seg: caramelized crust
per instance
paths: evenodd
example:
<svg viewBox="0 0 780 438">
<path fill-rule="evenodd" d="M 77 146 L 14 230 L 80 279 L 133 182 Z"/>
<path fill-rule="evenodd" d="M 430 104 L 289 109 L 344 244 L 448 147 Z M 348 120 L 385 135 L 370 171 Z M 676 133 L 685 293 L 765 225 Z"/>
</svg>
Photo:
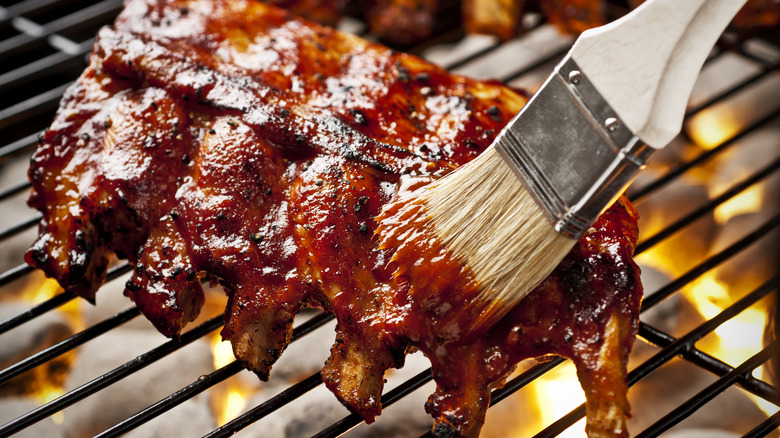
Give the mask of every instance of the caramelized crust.
<svg viewBox="0 0 780 438">
<path fill-rule="evenodd" d="M 528 98 L 500 84 L 454 76 L 420 59 L 300 20 L 275 7 L 254 1 L 202 0 L 130 0 L 113 27 L 101 30 L 86 70 L 66 94 L 54 122 L 44 134 L 28 171 L 34 188 L 29 203 L 43 212 L 39 238 L 26 258 L 71 291 L 93 301 L 112 253 L 127 258 L 135 268 L 125 292 L 162 333 L 172 337 L 197 316 L 203 302 L 202 280 L 220 281 L 229 297 L 222 336 L 231 341 L 237 359 L 263 379 L 288 344 L 295 315 L 304 306 L 320 306 L 337 317 L 336 339 L 322 373 L 325 383 L 343 403 L 370 423 L 379 412 L 385 370 L 403 365 L 404 355 L 419 348 L 431 359 L 437 389 L 427 404 L 439 436 L 477 436 L 491 395 L 520 359 L 554 354 L 573 358 L 588 399 L 588 426 L 591 436 L 626 436 L 626 359 L 635 335 L 641 290 L 637 268 L 631 259 L 637 233 L 635 214 L 625 200 L 614 205 L 587 233 L 554 273 L 502 321 L 479 337 L 464 335 L 474 289 L 470 274 L 422 230 L 410 228 L 404 215 L 415 214 L 403 196 L 479 155 Z M 389 203 L 397 191 L 400 201 Z"/>
<path fill-rule="evenodd" d="M 560 31 L 576 35 L 588 29 L 606 24 L 608 20 L 607 14 L 608 2 L 604 0 L 463 0 L 463 21 L 466 32 L 493 35 L 505 40 L 514 37 L 521 32 L 520 19 L 526 9 L 539 11 L 549 23 L 557 27 Z M 733 21 L 733 26 L 741 31 L 759 28 L 776 26 L 780 21 L 780 3 L 774 0 L 749 0 Z M 629 7 L 634 8 L 640 5 L 645 0 L 629 0 Z M 619 10 L 615 13 L 624 13 Z"/>
<path fill-rule="evenodd" d="M 577 34 L 585 30 L 605 24 L 607 20 L 608 0 L 462 0 L 463 27 L 467 33 L 474 33 L 492 35 L 502 40 L 513 38 L 522 32 L 521 17 L 527 11 L 540 12 L 547 21 L 563 32 Z M 406 45 L 417 43 L 431 36 L 436 25 L 439 0 L 368 0 L 361 4 L 370 33 L 385 42 Z M 266 0 L 267 2 L 284 8 L 296 15 L 319 23 L 333 26 L 338 23 L 350 2 L 346 0 Z M 742 11 L 738 14 L 733 23 L 738 30 L 747 30 L 776 26 L 780 21 L 780 4 L 775 0 L 749 0 Z M 629 0 L 628 5 L 633 8 L 645 0 Z M 616 8 L 614 15 L 626 12 Z"/>
</svg>

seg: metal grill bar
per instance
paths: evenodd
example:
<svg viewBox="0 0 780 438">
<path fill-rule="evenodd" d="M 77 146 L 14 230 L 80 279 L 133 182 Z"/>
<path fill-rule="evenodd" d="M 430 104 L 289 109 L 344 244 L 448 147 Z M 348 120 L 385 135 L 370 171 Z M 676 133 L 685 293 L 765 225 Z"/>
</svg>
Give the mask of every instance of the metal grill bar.
<svg viewBox="0 0 780 438">
<path fill-rule="evenodd" d="M 21 123 L 30 119 L 35 116 L 43 114 L 56 108 L 61 98 L 65 91 L 70 85 L 69 83 L 47 91 L 17 104 L 0 111 L 0 129 L 6 128 Z"/>
<path fill-rule="evenodd" d="M 10 435 L 23 429 L 75 403 L 124 378 L 154 363 L 177 350 L 197 340 L 220 327 L 222 323 L 222 316 L 217 316 L 183 334 L 177 339 L 171 340 L 149 351 L 103 375 L 32 411 L 0 427 L 0 436 Z"/>
<path fill-rule="evenodd" d="M 770 67 L 765 67 L 758 73 L 741 82 L 736 86 L 717 94 L 709 99 L 694 107 L 688 109 L 685 114 L 685 118 L 687 119 L 699 113 L 705 109 L 729 98 L 766 78 L 780 69 L 780 65 L 775 64 Z"/>
<path fill-rule="evenodd" d="M 760 438 L 769 435 L 773 431 L 780 427 L 780 411 L 770 417 L 755 428 L 743 436 L 743 438 Z"/>
<path fill-rule="evenodd" d="M 0 239 L 4 239 L 12 236 L 17 234 L 38 224 L 42 218 L 42 215 L 38 214 L 32 216 L 25 220 L 23 220 L 16 224 L 5 229 L 0 230 Z"/>
<path fill-rule="evenodd" d="M 43 132 L 38 132 L 27 136 L 10 144 L 0 147 L 0 163 L 2 163 L 2 159 L 10 157 L 29 150 L 37 144 L 38 136 Z M 23 185 L 23 182 L 19 183 Z"/>
<path fill-rule="evenodd" d="M 744 309 L 777 289 L 771 282 L 753 291 L 710 320 L 678 339 L 645 323 L 640 324 L 639 337 L 663 350 L 629 373 L 629 383 L 633 385 L 677 356 L 720 377 L 715 383 L 642 432 L 640 436 L 655 436 L 670 428 L 705 404 L 719 392 L 735 384 L 752 393 L 780 406 L 780 395 L 776 387 L 753 377 L 750 372 L 770 355 L 777 355 L 777 341 L 735 368 L 695 348 L 696 341 Z M 0 43 L 0 58 L 8 58 L 31 48 L 49 44 L 55 53 L 0 75 L 0 93 L 32 83 L 53 73 L 64 71 L 79 64 L 91 46 L 92 40 L 77 43 L 62 37 L 60 33 L 101 22 L 107 22 L 119 9 L 121 1 L 107 0 L 44 25 L 39 25 L 20 15 L 44 8 L 56 7 L 65 2 L 60 0 L 29 0 L 7 8 L 0 8 L 0 28 L 11 26 L 23 34 Z M 215 330 L 221 325 L 221 318 L 214 318 L 182 335 L 180 339 L 170 341 L 15 420 L 0 427 L 0 436 L 13 433 L 71 405 Z M 234 362 L 196 381 L 100 434 L 104 437 L 122 434 L 162 414 L 239 372 L 241 368 Z M 766 236 L 780 224 L 780 217 L 775 217 L 719 253 L 708 258 L 645 299 L 642 311 L 650 309 L 702 275 Z M 133 308 L 105 320 L 0 372 L 0 384 L 105 333 L 140 313 Z M 640 243 L 636 254 L 642 253 L 670 236 L 683 230 L 707 213 L 775 172 L 779 164 L 776 160 L 748 178 L 736 184 L 724 193 Z M 747 135 L 776 121 L 780 110 L 776 110 L 716 147 L 677 167 L 631 196 L 632 201 L 641 201 L 692 169 L 718 156 Z M 229 436 L 302 396 L 322 382 L 317 373 L 210 433 L 206 436 Z M 726 52 L 736 53 L 760 65 L 762 70 L 687 111 L 689 117 L 728 99 L 777 72 L 779 64 L 754 53 L 739 44 L 725 44 L 709 58 L 710 62 Z M 0 110 L 0 132 L 54 109 L 66 84 Z M 503 400 L 563 362 L 559 359 L 538 365 L 509 381 L 505 387 L 493 392 L 491 405 Z M 73 294 L 63 293 L 0 323 L 0 335 L 72 300 Z M 430 371 L 425 371 L 383 395 L 382 402 L 386 408 L 431 380 Z M 0 147 L 0 161 L 28 152 L 36 144 L 37 132 Z M 535 436 L 555 436 L 581 419 L 586 409 L 581 405 Z M 562 56 L 568 48 L 550 54 L 503 77 L 504 81 L 513 81 Z M 318 433 L 317 437 L 340 436 L 361 422 L 357 415 L 350 415 Z M 502 46 L 497 43 L 446 65 L 451 70 L 479 60 Z M 39 215 L 14 224 L 0 231 L 0 242 L 38 223 Z M 764 436 L 780 426 L 780 414 L 775 414 L 744 436 Z M 33 272 L 31 268 L 23 264 L 0 274 L 0 287 Z M 299 326 L 293 334 L 294 340 L 319 327 L 332 317 L 323 314 Z M 29 182 L 21 181 L 0 189 L 0 202 L 30 188 Z M 436 41 L 430 41 L 409 51 L 420 53 L 435 42 L 455 39 L 461 32 L 456 29 L 439 34 Z M 131 270 L 127 262 L 110 269 L 108 276 L 111 281 Z M 11 47 L 11 40 L 17 41 L 22 48 Z"/>
<path fill-rule="evenodd" d="M 13 18 L 19 16 L 35 11 L 41 10 L 63 2 L 63 0 L 31 0 L 24 2 L 20 2 L 6 8 L 0 8 L 0 27 L 4 27 L 8 26 Z"/>
<path fill-rule="evenodd" d="M 74 294 L 68 292 L 64 292 L 53 297 L 35 306 L 30 309 L 4 321 L 0 322 L 0 335 L 27 322 L 76 298 Z M 0 286 L 32 272 L 34 269 L 28 265 L 24 264 L 19 266 L 0 275 Z M 106 282 L 109 282 L 130 271 L 131 269 L 128 263 L 124 262 L 108 270 Z"/>
<path fill-rule="evenodd" d="M 408 380 L 398 387 L 383 394 L 381 401 L 383 408 L 389 407 L 410 393 L 420 388 L 428 382 L 432 380 L 432 370 L 428 368 Z M 342 435 L 358 425 L 363 421 L 359 416 L 353 413 L 347 416 L 313 436 L 312 438 L 334 437 Z"/>
<path fill-rule="evenodd" d="M 78 50 L 78 45 L 72 42 L 62 45 L 62 40 L 70 41 L 56 35 L 74 28 L 82 28 L 93 24 L 104 23 L 116 16 L 122 5 L 122 0 L 106 0 L 51 22 L 44 25 L 39 25 L 18 15 L 12 19 L 12 25 L 23 33 L 16 36 L 0 42 L 0 61 L 16 54 L 27 51 L 48 43 L 65 52 L 76 54 Z"/>
<path fill-rule="evenodd" d="M 4 92 L 20 86 L 26 85 L 43 77 L 60 72 L 70 67 L 77 66 L 83 64 L 83 58 L 91 49 L 94 43 L 94 39 L 90 39 L 79 44 L 74 52 L 58 52 L 31 63 L 25 65 L 16 69 L 0 75 L 0 92 Z"/>
<path fill-rule="evenodd" d="M 763 225 L 720 252 L 708 258 L 654 293 L 644 297 L 642 304 L 642 312 L 658 304 L 672 294 L 702 275 L 764 237 L 771 231 L 780 224 L 780 215 L 776 215 L 765 223 Z"/>
<path fill-rule="evenodd" d="M 244 369 L 236 360 L 229 364 L 202 378 L 133 416 L 95 436 L 95 438 L 105 438 L 118 436 L 131 430 L 143 424 L 202 392 L 236 374 Z M 321 313 L 295 328 L 291 337 L 291 343 L 321 327 L 335 318 L 329 314 Z M 317 380 L 322 383 L 319 372 L 294 386 L 303 386 L 308 388 L 303 392 L 309 391 L 310 380 Z"/>
<path fill-rule="evenodd" d="M 724 378 L 734 373 L 735 369 L 721 361 L 695 348 L 696 342 L 713 331 L 719 326 L 772 292 L 777 291 L 773 282 L 768 282 L 734 304 L 720 314 L 704 323 L 681 338 L 677 339 L 644 323 L 640 324 L 639 336 L 664 349 L 627 374 L 630 387 L 678 355 L 691 362 L 711 372 Z M 776 404 L 780 404 L 780 390 L 745 373 L 739 373 L 728 386 L 735 382 L 745 389 Z M 584 417 L 586 405 L 582 404 L 534 437 L 536 438 L 556 436 Z M 672 420 L 680 420 L 675 415 L 655 424 L 671 427 L 677 422 L 671 423 Z M 762 350 L 766 354 L 777 353 L 777 345 Z"/>
<path fill-rule="evenodd" d="M 63 354 L 70 351 L 83 344 L 115 328 L 141 314 L 137 308 L 133 307 L 82 331 L 56 344 L 12 365 L 0 372 L 0 385 L 15 377 Z"/>
<path fill-rule="evenodd" d="M 712 159 L 722 153 L 749 134 L 759 128 L 767 125 L 780 115 L 780 110 L 777 110 L 752 123 L 744 129 L 735 134 L 735 135 L 717 146 L 702 153 L 693 159 L 689 161 L 681 163 L 673 168 L 668 173 L 649 184 L 637 190 L 629 195 L 630 202 L 640 202 L 652 193 L 670 183 L 683 175 L 691 169 L 704 163 Z"/>
<path fill-rule="evenodd" d="M 22 193 L 27 190 L 31 188 L 31 183 L 28 181 L 22 181 L 5 188 L 0 189 L 0 202 L 12 196 Z"/>
<path fill-rule="evenodd" d="M 778 351 L 778 341 L 774 341 L 769 346 L 753 356 L 731 372 L 721 378 L 715 383 L 689 400 L 685 402 L 666 416 L 641 433 L 637 435 L 637 438 L 643 438 L 657 436 L 677 424 L 734 383 L 739 379 L 750 373 L 756 368 L 760 366 L 776 355 Z"/>
<path fill-rule="evenodd" d="M 323 384 L 320 372 L 318 372 L 289 387 L 279 394 L 266 402 L 257 406 L 247 413 L 204 436 L 206 437 L 225 437 L 233 435 L 235 432 L 272 413 L 315 388 Z"/>
<path fill-rule="evenodd" d="M 663 230 L 639 243 L 637 246 L 635 253 L 640 254 L 691 224 L 724 203 L 729 200 L 765 179 L 780 168 L 780 156 L 778 158 L 748 178 L 733 186 L 722 194 L 711 200 L 675 222 L 668 226 Z"/>
</svg>

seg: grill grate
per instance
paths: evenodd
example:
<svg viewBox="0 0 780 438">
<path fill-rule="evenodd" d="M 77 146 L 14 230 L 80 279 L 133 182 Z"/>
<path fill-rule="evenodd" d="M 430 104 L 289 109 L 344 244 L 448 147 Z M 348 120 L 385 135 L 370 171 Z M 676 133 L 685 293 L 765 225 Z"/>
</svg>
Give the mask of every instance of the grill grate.
<svg viewBox="0 0 780 438">
<path fill-rule="evenodd" d="M 0 167 L 24 158 L 32 152 L 39 132 L 46 127 L 64 90 L 82 72 L 98 26 L 110 23 L 121 8 L 121 1 L 27 0 L 0 7 L 0 92 L 4 96 L 0 109 Z M 755 370 L 780 356 L 777 334 L 757 353 L 735 367 L 699 349 L 695 343 L 760 300 L 777 292 L 779 268 L 775 268 L 764 284 L 745 294 L 718 314 L 676 338 L 646 321 L 647 311 L 669 299 L 713 269 L 728 262 L 750 246 L 770 238 L 780 224 L 778 213 L 718 253 L 712 254 L 644 299 L 638 342 L 657 347 L 653 356 L 635 365 L 629 374 L 629 385 L 635 385 L 677 357 L 718 377 L 715 381 L 642 431 L 632 431 L 640 437 L 659 436 L 702 408 L 725 389 L 736 386 L 780 408 L 780 391 L 775 384 L 754 377 Z M 217 330 L 222 324 L 222 317 L 215 317 L 152 350 L 1 426 L 0 436 L 9 436 L 92 395 Z M 501 57 L 504 50 L 514 50 L 550 29 L 534 14 L 527 17 L 529 31 L 525 36 L 505 44 L 475 36 L 463 40 L 460 28 L 443 29 L 425 44 L 405 49 L 440 63 L 453 72 L 468 73 L 483 71 L 488 58 Z M 688 120 L 731 100 L 765 80 L 778 77 L 779 56 L 766 55 L 766 50 L 754 50 L 756 41 L 780 54 L 780 28 L 746 38 L 726 35 L 708 60 L 705 71 L 726 55 L 735 56 L 757 67 L 757 71 L 690 108 L 686 114 Z M 688 158 L 649 182 L 631 189 L 629 198 L 638 205 L 663 195 L 663 189 L 720 159 L 746 137 L 780 123 L 780 108 L 776 107 L 714 147 Z M 686 231 L 721 205 L 777 173 L 780 168 L 780 157 L 770 157 L 762 168 L 649 237 L 644 236 L 636 250 L 637 256 Z M 0 387 L 10 380 L 121 326 L 141 313 L 134 306 L 81 331 L 51 347 L 23 359 L 0 372 Z M 110 437 L 124 434 L 239 373 L 242 369 L 235 361 L 189 384 L 97 436 Z M 317 372 L 209 433 L 208 437 L 226 437 L 269 415 L 322 384 Z M 499 79 L 528 86 L 540 74 L 545 75 L 566 52 L 572 40 L 558 36 L 538 54 L 520 58 Z M 491 404 L 500 402 L 566 361 L 559 358 L 535 365 L 507 382 L 504 388 L 494 391 Z M 72 294 L 62 293 L 0 323 L 0 334 L 7 333 L 75 299 Z M 432 380 L 428 369 L 387 392 L 381 400 L 386 409 Z M 20 202 L 31 184 L 20 179 L 0 188 L 0 210 L 21 209 Z M 35 227 L 41 216 L 27 209 L 29 216 L 0 227 L 0 247 Z M 581 405 L 537 433 L 535 437 L 555 437 L 583 418 L 586 408 Z M 0 273 L 0 289 L 34 273 L 19 254 L 13 254 L 14 264 Z M 343 435 L 362 421 L 353 413 L 315 434 L 318 438 Z M 775 413 L 745 433 L 746 437 L 771 436 L 780 426 L 780 413 Z M 321 328 L 333 318 L 320 313 L 295 328 L 293 341 Z M 131 270 L 123 261 L 109 271 L 107 281 L 114 281 Z M 616 16 L 624 11 L 617 2 L 609 7 Z M 457 11 L 457 4 L 448 3 L 445 10 Z M 770 193 L 768 197 L 780 198 L 780 193 Z M 772 140 L 780 145 L 780 133 Z"/>
</svg>

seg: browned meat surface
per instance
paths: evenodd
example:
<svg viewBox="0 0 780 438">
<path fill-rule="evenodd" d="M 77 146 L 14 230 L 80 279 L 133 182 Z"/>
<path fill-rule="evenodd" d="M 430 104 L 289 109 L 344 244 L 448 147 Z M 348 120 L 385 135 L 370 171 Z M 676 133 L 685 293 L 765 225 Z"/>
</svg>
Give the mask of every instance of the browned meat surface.
<svg viewBox="0 0 780 438">
<path fill-rule="evenodd" d="M 503 40 L 516 36 L 520 30 L 520 18 L 527 8 L 531 10 L 539 10 L 548 21 L 563 32 L 577 34 L 585 30 L 605 24 L 607 20 L 607 0 L 464 0 L 463 7 L 464 26 L 467 32 L 494 35 Z M 780 21 L 780 3 L 774 0 L 749 0 L 732 24 L 740 30 L 777 26 Z M 639 5 L 645 0 L 628 0 L 632 8 Z"/>
<path fill-rule="evenodd" d="M 563 32 L 577 34 L 587 29 L 605 24 L 607 20 L 607 0 L 462 0 L 463 27 L 467 33 L 473 33 L 493 35 L 505 40 L 515 37 L 523 31 L 519 20 L 526 11 L 541 12 L 545 19 Z M 415 44 L 431 36 L 437 20 L 438 0 L 367 0 L 360 5 L 364 10 L 370 33 L 388 43 L 403 44 Z M 269 3 L 282 7 L 301 17 L 328 25 L 335 25 L 342 17 L 346 7 L 350 4 L 350 0 L 264 0 Z M 750 0 L 734 20 L 734 27 L 743 30 L 776 26 L 780 21 L 780 4 L 775 0 Z M 636 7 L 645 0 L 629 0 L 629 6 Z M 615 14 L 623 13 L 616 7 Z"/>
<path fill-rule="evenodd" d="M 606 23 L 606 0 L 539 0 L 538 2 L 541 9 L 548 21 L 558 27 L 562 31 L 576 34 L 593 27 Z"/>
<path fill-rule="evenodd" d="M 335 26 L 343 16 L 344 10 L 348 3 L 348 0 L 266 0 L 266 2 L 286 9 L 295 15 L 324 25 Z"/>
<path fill-rule="evenodd" d="M 400 44 L 412 44 L 428 38 L 432 33 L 435 22 L 435 16 L 438 5 L 438 0 L 372 0 L 367 3 L 365 17 L 371 33 L 385 41 Z"/>
<path fill-rule="evenodd" d="M 486 34 L 498 36 L 501 40 L 506 40 L 516 36 L 520 26 L 519 24 L 524 8 L 525 0 L 464 0 L 462 7 L 464 20 L 463 24 L 467 33 L 476 34 Z"/>
<path fill-rule="evenodd" d="M 733 27 L 740 31 L 765 28 L 776 26 L 780 23 L 780 2 L 773 0 L 748 0 L 746 4 L 734 19 L 732 23 Z M 635 7 L 644 2 L 644 0 L 630 0 L 631 5 Z"/>
<path fill-rule="evenodd" d="M 409 229 L 403 201 L 389 204 L 400 185 L 402 194 L 423 182 L 436 179 L 480 154 L 528 98 L 500 84 L 457 77 L 419 59 L 296 18 L 275 7 L 254 1 L 212 0 L 130 0 L 113 27 L 101 30 L 87 69 L 65 95 L 53 124 L 44 134 L 28 173 L 33 184 L 30 204 L 44 213 L 39 236 L 26 258 L 75 293 L 93 301 L 112 253 L 127 258 L 135 268 L 125 292 L 162 333 L 172 337 L 197 315 L 204 300 L 201 281 L 220 281 L 229 296 L 222 335 L 231 341 L 237 358 L 263 379 L 288 343 L 295 314 L 304 306 L 318 306 L 337 315 L 336 340 L 322 374 L 326 384 L 344 404 L 370 422 L 379 413 L 384 371 L 403 364 L 405 354 L 419 348 L 431 359 L 437 389 L 427 404 L 439 436 L 477 436 L 491 392 L 521 359 L 555 354 L 573 358 L 588 399 L 588 426 L 591 436 L 626 436 L 626 357 L 634 339 L 641 293 L 637 268 L 631 259 L 637 233 L 634 210 L 623 201 L 607 211 L 548 280 L 498 324 L 478 338 L 462 335 L 470 321 L 466 305 L 473 294 L 470 273 L 450 258 L 421 230 Z M 410 256 L 420 261 L 408 270 Z"/>
</svg>

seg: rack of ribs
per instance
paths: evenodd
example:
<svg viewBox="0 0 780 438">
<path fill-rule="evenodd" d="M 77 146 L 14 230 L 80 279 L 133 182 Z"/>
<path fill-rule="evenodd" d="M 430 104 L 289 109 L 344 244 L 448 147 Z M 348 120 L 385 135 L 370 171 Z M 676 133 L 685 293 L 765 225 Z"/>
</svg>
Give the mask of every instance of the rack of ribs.
<svg viewBox="0 0 780 438">
<path fill-rule="evenodd" d="M 196 317 L 204 301 L 202 281 L 220 282 L 229 297 L 222 337 L 231 341 L 237 359 L 263 379 L 289 342 L 295 316 L 303 306 L 319 307 L 337 316 L 335 342 L 321 375 L 341 402 L 370 423 L 379 412 L 385 370 L 402 366 L 406 354 L 420 349 L 430 360 L 437 389 L 426 404 L 438 436 L 477 436 L 491 395 L 521 359 L 559 355 L 573 360 L 587 398 L 587 426 L 590 436 L 627 436 L 626 361 L 636 333 L 642 289 L 632 255 L 637 236 L 636 213 L 626 200 L 617 201 L 588 231 L 552 275 L 497 324 L 477 335 L 466 335 L 473 284 L 469 272 L 405 219 L 412 211 L 393 195 L 413 191 L 478 156 L 527 100 L 527 94 L 493 81 L 478 81 L 451 74 L 423 60 L 296 18 L 280 8 L 254 1 L 202 0 L 130 0 L 113 26 L 100 30 L 87 68 L 66 93 L 51 127 L 43 135 L 28 172 L 34 188 L 28 202 L 43 213 L 38 239 L 27 253 L 27 261 L 58 281 L 66 289 L 93 302 L 114 253 L 135 267 L 124 292 L 161 333 L 173 337 Z"/>
<path fill-rule="evenodd" d="M 588 29 L 606 24 L 609 16 L 620 15 L 626 11 L 626 7 L 635 8 L 645 0 L 628 0 L 628 5 L 622 5 L 618 2 L 603 0 L 463 0 L 461 4 L 462 24 L 465 32 L 492 35 L 507 40 L 523 33 L 522 18 L 526 12 L 538 13 L 543 19 L 565 33 L 578 34 Z M 271 3 L 287 9 L 295 14 L 325 25 L 335 25 L 342 17 L 348 5 L 356 4 L 363 9 L 369 32 L 383 41 L 395 44 L 410 44 L 419 43 L 434 34 L 438 26 L 436 21 L 444 16 L 438 9 L 443 6 L 438 0 L 369 0 L 362 2 L 355 0 L 267 0 Z M 754 31 L 775 26 L 780 22 L 780 3 L 774 0 L 749 0 L 732 23 L 734 29 L 747 35 Z"/>
</svg>

